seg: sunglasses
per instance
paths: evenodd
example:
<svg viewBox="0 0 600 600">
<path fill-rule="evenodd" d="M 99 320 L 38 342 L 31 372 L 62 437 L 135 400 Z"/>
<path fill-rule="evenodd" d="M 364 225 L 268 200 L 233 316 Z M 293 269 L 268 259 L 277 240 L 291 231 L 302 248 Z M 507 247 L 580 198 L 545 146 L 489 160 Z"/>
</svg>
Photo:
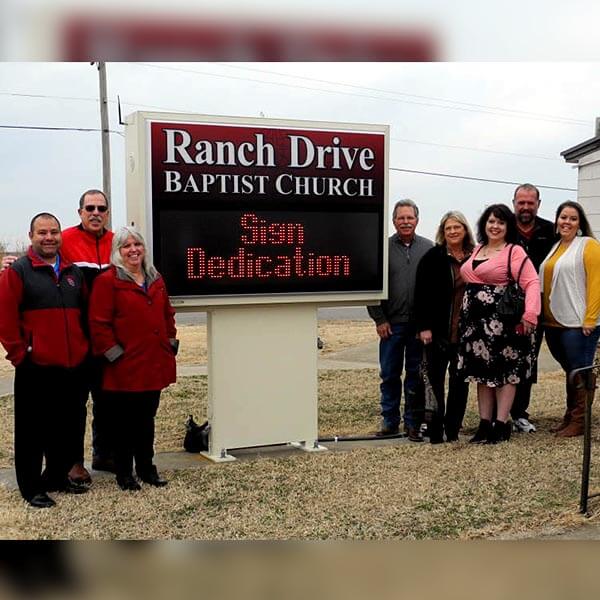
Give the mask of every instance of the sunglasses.
<svg viewBox="0 0 600 600">
<path fill-rule="evenodd" d="M 101 213 L 105 213 L 108 209 L 108 207 L 104 205 L 85 205 L 84 208 L 86 212 L 91 213 L 96 209 Z"/>
</svg>

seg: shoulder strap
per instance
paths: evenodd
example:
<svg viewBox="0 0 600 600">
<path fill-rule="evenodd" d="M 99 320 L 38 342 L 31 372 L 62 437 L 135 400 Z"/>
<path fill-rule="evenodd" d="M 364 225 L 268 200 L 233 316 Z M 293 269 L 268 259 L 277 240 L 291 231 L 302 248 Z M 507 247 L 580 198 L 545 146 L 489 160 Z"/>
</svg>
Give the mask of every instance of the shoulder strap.
<svg viewBox="0 0 600 600">
<path fill-rule="evenodd" d="M 511 269 L 512 263 L 511 259 L 514 246 L 514 244 L 511 244 L 507 261 L 507 272 L 509 280 L 509 284 L 514 283 L 515 281 L 512 275 L 512 271 Z"/>
<path fill-rule="evenodd" d="M 520 277 L 525 263 L 531 258 L 527 255 L 526 255 L 519 269 L 519 270 L 516 282 L 519 283 Z"/>
<path fill-rule="evenodd" d="M 516 280 L 513 278 L 511 270 L 511 259 L 512 251 L 514 247 L 513 243 L 509 251 L 508 265 L 508 269 L 509 283 L 515 283 L 519 284 L 520 277 L 525 264 L 528 259 L 529 261 L 529 257 L 527 253 L 519 269 L 518 274 Z"/>
</svg>

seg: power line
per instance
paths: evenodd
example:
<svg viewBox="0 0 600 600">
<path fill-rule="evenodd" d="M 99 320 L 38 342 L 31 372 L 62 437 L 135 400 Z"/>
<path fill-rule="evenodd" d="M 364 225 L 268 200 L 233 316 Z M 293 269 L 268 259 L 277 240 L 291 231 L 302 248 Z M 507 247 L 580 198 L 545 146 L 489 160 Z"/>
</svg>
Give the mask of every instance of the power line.
<svg viewBox="0 0 600 600">
<path fill-rule="evenodd" d="M 523 182 L 515 182 L 511 181 L 490 179 L 450 174 L 417 170 L 406 169 L 402 168 L 389 167 L 389 171 L 395 171 L 404 172 L 434 176 L 450 178 L 484 182 L 513 185 L 519 185 Z M 535 184 L 538 188 L 577 192 L 577 189 Z"/>
<path fill-rule="evenodd" d="M 525 117 L 536 117 L 553 122 L 562 122 L 585 126 L 589 125 L 587 120 L 509 108 L 467 102 L 432 96 L 413 94 L 380 88 L 346 83 L 298 75 L 291 75 L 275 71 L 244 66 L 232 65 L 225 63 L 214 63 L 227 68 L 249 71 L 314 82 L 382 93 L 454 104 L 465 107 L 484 109 L 484 113 L 491 115 L 490 111 L 498 111 L 515 114 L 503 116 L 514 116 L 521 115 Z M 248 78 L 239 78 L 196 70 L 141 63 L 128 63 L 137 66 L 143 66 L 151 68 L 161 68 L 195 74 L 246 80 L 253 82 L 294 87 L 304 87 L 294 85 Z M 98 98 L 89 97 L 69 96 L 9 92 L 0 92 L 0 95 L 35 98 L 51 98 L 65 100 L 99 102 Z M 332 90 L 325 90 L 318 88 L 302 88 L 312 90 L 343 94 L 344 92 Z M 438 108 L 457 108 L 459 107 L 432 105 L 426 102 L 425 106 L 434 106 Z M 381 97 L 374 97 L 383 100 L 389 99 Z M 110 101 L 113 105 L 116 101 Z"/>
<path fill-rule="evenodd" d="M 1 91 L 0 95 L 6 96 L 19 97 L 33 98 L 40 99 L 54 99 L 67 100 L 86 101 L 99 102 L 99 98 L 85 97 L 66 96 L 54 95 L 40 94 L 24 93 Z"/>
<path fill-rule="evenodd" d="M 459 149 L 496 154 L 516 156 L 530 158 L 548 160 L 561 160 L 557 158 L 548 156 L 495 150 L 466 146 L 445 144 L 402 138 L 389 138 L 393 141 L 397 141 L 405 143 L 410 143 L 455 149 Z M 1 95 L 47 99 L 74 100 L 89 101 L 98 102 L 98 98 L 75 97 L 35 94 L 29 94 L 6 92 L 0 92 Z M 168 107 L 137 102 L 126 102 L 124 101 L 120 103 L 125 106 L 142 107 L 153 109 L 164 110 L 170 112 L 190 112 L 190 110 L 175 109 Z M 117 101 L 107 101 L 112 104 L 117 104 Z M 112 131 L 112 133 L 121 133 Z"/>
<path fill-rule="evenodd" d="M 555 157 L 506 151 L 494 150 L 467 146 L 446 144 L 402 138 L 389 138 L 395 141 L 455 149 L 459 149 L 480 152 L 547 160 L 561 160 Z M 0 95 L 44 99 L 53 99 L 98 102 L 98 98 L 80 97 L 37 94 L 18 93 L 10 92 L 0 92 Z M 152 109 L 163 110 L 170 112 L 194 112 L 187 109 L 175 109 L 168 107 L 137 102 L 126 102 L 124 101 L 120 103 L 125 106 L 138 107 L 143 107 Z M 107 100 L 112 104 L 117 104 L 116 101 Z M 112 133 L 121 133 L 114 131 Z"/>
<path fill-rule="evenodd" d="M 395 171 L 434 176 L 493 183 L 515 185 L 520 185 L 520 182 L 514 182 L 510 181 L 489 179 L 458 175 L 448 174 L 417 170 L 389 167 L 389 171 Z M 36 126 L 8 125 L 0 125 L 0 129 L 16 129 L 35 130 L 58 131 L 96 132 L 103 131 L 99 128 L 86 128 L 64 127 Z M 577 192 L 577 189 L 535 184 L 538 188 Z M 114 133 L 123 136 L 123 133 L 115 130 L 109 130 L 110 133 Z"/>
<path fill-rule="evenodd" d="M 466 112 L 489 114 L 502 117 L 536 120 L 554 123 L 561 123 L 575 126 L 588 127 L 589 123 L 582 121 L 579 122 L 562 120 L 559 118 L 553 118 L 515 114 L 501 113 L 488 110 L 479 109 L 457 106 L 444 106 L 437 104 L 407 100 L 399 98 L 390 98 L 365 94 L 360 94 L 338 90 L 331 90 L 280 82 L 273 82 L 246 77 L 241 77 L 176 67 L 169 67 L 162 65 L 154 65 L 147 63 L 127 63 L 135 66 L 181 72 L 198 75 L 242 81 L 248 81 L 260 84 L 313 91 L 332 94 L 348 96 L 422 106 Z"/>
<path fill-rule="evenodd" d="M 96 97 L 86 97 L 66 96 L 46 94 L 35 94 L 0 91 L 0 96 L 22 97 L 24 98 L 65 100 L 80 101 L 99 103 L 99 99 Z M 178 110 L 167 107 L 147 104 L 136 102 L 122 102 L 121 105 L 138 106 L 168 111 L 171 112 L 178 112 Z M 116 105 L 118 101 L 110 100 L 106 100 L 111 104 Z M 189 109 L 185 112 L 191 112 Z"/>
<path fill-rule="evenodd" d="M 259 69 L 246 66 L 232 65 L 225 63 L 214 63 L 233 69 L 244 70 L 268 74 L 297 79 L 347 87 L 355 89 L 360 89 L 408 97 L 438 101 L 471 107 L 482 108 L 521 114 L 529 116 L 537 116 L 554 119 L 558 119 L 577 124 L 589 125 L 588 121 L 575 118 L 521 110 L 454 100 L 450 99 L 431 96 L 413 94 L 380 88 L 346 83 L 298 75 L 296 74 L 292 75 L 265 69 Z"/>
<path fill-rule="evenodd" d="M 466 150 L 489 153 L 522 157 L 556 161 L 561 159 L 556 157 L 512 152 L 487 149 L 466 146 L 445 144 L 400 138 L 391 137 L 390 140 L 406 143 L 410 143 L 426 145 L 446 148 Z"/>
<path fill-rule="evenodd" d="M 103 130 L 99 128 L 88 128 L 66 127 L 37 126 L 13 125 L 0 125 L 0 129 L 10 129 L 33 130 L 60 131 L 67 131 L 90 132 L 99 132 Z M 114 130 L 109 130 L 110 133 L 114 133 L 120 135 L 124 135 L 123 132 L 118 131 Z"/>
</svg>

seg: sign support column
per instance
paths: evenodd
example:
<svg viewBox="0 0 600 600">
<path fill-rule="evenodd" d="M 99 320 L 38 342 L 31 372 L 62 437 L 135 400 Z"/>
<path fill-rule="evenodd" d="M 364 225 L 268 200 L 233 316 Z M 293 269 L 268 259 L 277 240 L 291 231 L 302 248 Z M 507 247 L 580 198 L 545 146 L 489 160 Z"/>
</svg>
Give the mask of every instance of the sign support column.
<svg viewBox="0 0 600 600">
<path fill-rule="evenodd" d="M 317 365 L 317 309 L 314 304 L 293 305 L 242 306 L 217 308 L 208 311 L 208 344 L 209 420 L 211 424 L 211 435 L 209 451 L 203 454 L 214 461 L 234 460 L 227 450 L 234 448 L 291 443 L 303 450 L 312 451 L 327 450 L 318 444 Z"/>
</svg>

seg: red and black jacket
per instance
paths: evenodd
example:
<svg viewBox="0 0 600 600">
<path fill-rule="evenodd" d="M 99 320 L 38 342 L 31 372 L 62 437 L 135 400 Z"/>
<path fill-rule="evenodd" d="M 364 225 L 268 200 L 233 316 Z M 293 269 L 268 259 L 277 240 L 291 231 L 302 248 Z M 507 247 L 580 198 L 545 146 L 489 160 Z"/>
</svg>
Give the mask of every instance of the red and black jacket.
<svg viewBox="0 0 600 600">
<path fill-rule="evenodd" d="M 88 289 L 90 289 L 96 276 L 110 267 L 110 260 L 113 235 L 112 231 L 107 230 L 99 237 L 87 231 L 80 224 L 63 230 L 62 239 L 61 254 L 63 258 L 78 266 L 84 274 Z"/>
<path fill-rule="evenodd" d="M 87 297 L 87 288 L 81 270 L 61 256 L 58 278 L 53 267 L 40 259 L 30 248 L 27 255 L 18 259 L 0 275 L 0 341 L 8 353 L 6 357 L 17 367 L 27 356 L 37 365 L 69 368 L 78 366 L 86 357 L 88 350 L 88 342 L 83 326 Z"/>
</svg>

